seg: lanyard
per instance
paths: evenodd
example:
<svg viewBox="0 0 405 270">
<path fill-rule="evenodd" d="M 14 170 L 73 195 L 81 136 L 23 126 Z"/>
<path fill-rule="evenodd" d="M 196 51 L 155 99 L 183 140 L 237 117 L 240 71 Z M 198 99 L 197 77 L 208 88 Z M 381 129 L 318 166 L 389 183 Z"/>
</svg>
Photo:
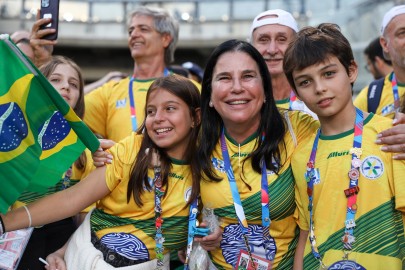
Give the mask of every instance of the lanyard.
<svg viewBox="0 0 405 270">
<path fill-rule="evenodd" d="M 289 110 L 293 110 L 292 105 L 293 107 L 293 103 L 297 100 L 297 96 L 295 94 L 293 90 L 291 90 L 290 97 L 289 106 Z"/>
<path fill-rule="evenodd" d="M 393 73 L 391 82 L 392 86 L 393 95 L 394 97 L 394 110 L 395 112 L 399 112 L 400 106 L 400 98 L 398 92 L 398 86 L 396 78 L 395 73 Z"/>
<path fill-rule="evenodd" d="M 160 167 L 155 166 L 154 171 L 154 175 L 155 199 L 155 221 L 156 233 L 155 237 L 156 245 L 155 249 L 157 261 L 157 265 L 156 269 L 162 269 L 163 265 L 164 265 L 163 260 L 164 256 L 163 253 L 164 249 L 163 245 L 164 239 L 162 229 L 163 218 L 162 217 L 162 212 L 161 201 L 165 193 L 165 191 L 162 186 L 161 171 Z"/>
<path fill-rule="evenodd" d="M 165 239 L 163 238 L 162 223 L 163 223 L 161 201 L 165 193 L 165 191 L 162 186 L 162 183 L 160 167 L 154 167 L 154 175 L 155 199 L 155 221 L 156 233 L 155 237 L 156 245 L 155 252 L 156 250 L 157 266 L 157 270 L 161 269 L 164 265 L 163 261 L 164 257 L 163 253 L 164 249 L 163 243 Z M 198 210 L 198 204 L 196 198 L 191 204 L 189 209 L 188 236 L 186 258 L 185 269 L 187 270 L 193 242 Z"/>
<path fill-rule="evenodd" d="M 187 245 L 186 254 L 186 258 L 184 268 L 184 270 L 188 270 L 189 268 L 190 257 L 193 245 L 194 233 L 196 225 L 197 216 L 198 210 L 197 205 L 198 207 L 197 199 L 196 199 L 191 203 L 189 211 L 188 234 Z"/>
<path fill-rule="evenodd" d="M 349 176 L 349 188 L 344 191 L 345 195 L 347 198 L 347 211 L 345 223 L 345 232 L 342 238 L 344 249 L 351 250 L 355 239 L 353 235 L 353 230 L 355 226 L 355 214 L 357 210 L 357 206 L 356 202 L 359 189 L 358 184 L 359 174 L 359 168 L 361 165 L 360 157 L 362 152 L 361 147 L 362 143 L 363 123 L 364 118 L 362 111 L 356 108 L 356 115 L 354 133 L 353 148 L 349 149 L 352 155 L 351 168 L 348 174 Z M 307 170 L 305 174 L 305 178 L 307 182 L 307 191 L 309 202 L 308 209 L 310 213 L 309 239 L 313 255 L 323 265 L 319 252 L 316 246 L 313 216 L 313 195 L 314 183 L 316 179 L 315 161 L 318 144 L 320 133 L 320 129 L 318 129 L 307 166 Z M 345 256 L 347 259 L 347 254 L 345 251 Z"/>
<path fill-rule="evenodd" d="M 138 128 L 137 123 L 136 110 L 134 98 L 133 88 L 133 84 L 135 80 L 135 78 L 133 75 L 130 79 L 128 90 L 129 99 L 130 103 L 130 108 L 131 118 L 132 130 L 135 132 L 137 129 Z M 170 73 L 168 69 L 166 67 L 164 70 L 164 77 L 165 77 L 171 74 Z"/>
<path fill-rule="evenodd" d="M 244 212 L 239 192 L 236 183 L 235 178 L 232 167 L 231 167 L 229 154 L 225 139 L 224 130 L 223 128 L 221 135 L 220 140 L 225 169 L 230 186 L 234 203 L 235 211 L 238 218 L 240 229 L 241 227 L 242 234 L 249 256 L 251 257 L 250 247 L 248 243 L 247 232 L 248 234 L 248 226 L 246 218 Z M 271 222 L 270 218 L 269 207 L 269 197 L 268 190 L 267 171 L 265 162 L 262 160 L 261 192 L 262 217 L 263 233 L 264 246 L 267 247 L 266 240 L 269 235 L 269 227 Z M 274 260 L 274 254 L 271 259 Z M 264 134 L 261 138 L 264 139 Z"/>
</svg>

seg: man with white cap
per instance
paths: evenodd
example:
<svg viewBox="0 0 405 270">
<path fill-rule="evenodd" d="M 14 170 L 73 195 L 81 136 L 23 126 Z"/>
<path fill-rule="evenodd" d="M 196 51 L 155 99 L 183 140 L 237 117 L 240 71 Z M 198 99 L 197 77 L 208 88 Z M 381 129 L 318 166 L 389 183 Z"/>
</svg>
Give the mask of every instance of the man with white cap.
<svg viewBox="0 0 405 270">
<path fill-rule="evenodd" d="M 298 26 L 296 21 L 292 15 L 288 12 L 280 9 L 275 9 L 273 10 L 268 10 L 257 15 L 253 20 L 250 31 L 250 42 L 262 55 L 267 65 L 271 78 L 274 98 L 278 107 L 287 109 L 304 111 L 316 117 L 305 105 L 302 101 L 297 98 L 291 88 L 283 70 L 283 62 L 284 54 L 289 44 L 295 37 L 298 30 Z"/>
<path fill-rule="evenodd" d="M 380 42 L 384 53 L 384 57 L 392 61 L 393 71 L 380 81 L 375 81 L 361 91 L 355 100 L 354 104 L 362 110 L 376 113 L 387 117 L 394 118 L 396 112 L 400 110 L 400 105 L 405 95 L 405 5 L 400 5 L 392 8 L 386 13 L 382 21 Z"/>
</svg>

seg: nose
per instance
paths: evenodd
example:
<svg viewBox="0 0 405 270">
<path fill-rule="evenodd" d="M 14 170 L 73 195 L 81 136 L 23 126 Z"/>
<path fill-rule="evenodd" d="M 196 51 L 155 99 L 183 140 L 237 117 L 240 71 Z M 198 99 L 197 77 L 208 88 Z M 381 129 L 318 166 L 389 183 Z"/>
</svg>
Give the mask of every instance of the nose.
<svg viewBox="0 0 405 270">
<path fill-rule="evenodd" d="M 232 91 L 238 93 L 243 91 L 243 87 L 240 79 L 238 78 L 234 78 L 233 83 Z"/>
<path fill-rule="evenodd" d="M 321 94 L 321 93 L 326 91 L 327 89 L 324 83 L 323 84 L 321 80 L 316 80 L 315 82 L 314 80 L 315 86 L 315 90 L 317 94 Z"/>
<path fill-rule="evenodd" d="M 65 90 L 65 91 L 69 93 L 70 91 L 70 89 L 69 82 L 65 81 L 64 80 L 61 84 L 61 91 Z"/>
<path fill-rule="evenodd" d="M 268 44 L 267 48 L 267 52 L 271 55 L 272 55 L 276 54 L 278 50 L 276 42 L 273 40 L 271 40 Z"/>
<path fill-rule="evenodd" d="M 157 122 L 162 122 L 164 119 L 164 113 L 163 111 L 158 109 L 155 114 L 154 117 L 154 121 Z"/>
</svg>

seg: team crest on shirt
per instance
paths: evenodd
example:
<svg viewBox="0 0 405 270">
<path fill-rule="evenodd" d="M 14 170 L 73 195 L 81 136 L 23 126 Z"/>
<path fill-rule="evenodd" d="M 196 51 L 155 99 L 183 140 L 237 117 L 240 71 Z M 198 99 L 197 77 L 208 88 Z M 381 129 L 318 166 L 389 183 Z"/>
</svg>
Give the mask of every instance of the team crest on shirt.
<svg viewBox="0 0 405 270">
<path fill-rule="evenodd" d="M 382 112 L 381 115 L 384 116 L 385 116 L 391 113 L 395 112 L 395 108 L 394 104 L 390 104 L 388 105 L 387 105 L 382 108 Z"/>
<path fill-rule="evenodd" d="M 374 180 L 378 178 L 383 174 L 384 170 L 384 165 L 382 161 L 379 157 L 375 156 L 369 156 L 364 159 L 360 168 L 362 175 L 367 178 L 371 180 Z"/>
<path fill-rule="evenodd" d="M 225 172 L 224 161 L 216 158 L 214 158 L 216 157 L 212 158 L 212 163 L 215 169 L 221 172 Z"/>
<path fill-rule="evenodd" d="M 116 101 L 116 106 L 117 110 L 119 108 L 124 108 L 126 105 L 126 98 L 119 100 Z"/>
</svg>

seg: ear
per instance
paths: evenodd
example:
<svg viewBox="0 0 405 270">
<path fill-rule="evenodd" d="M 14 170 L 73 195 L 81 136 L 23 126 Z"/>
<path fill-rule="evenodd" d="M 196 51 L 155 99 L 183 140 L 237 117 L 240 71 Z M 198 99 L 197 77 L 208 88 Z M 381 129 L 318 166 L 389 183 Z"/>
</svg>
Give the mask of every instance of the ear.
<svg viewBox="0 0 405 270">
<path fill-rule="evenodd" d="M 351 83 L 353 84 L 357 78 L 358 74 L 358 68 L 357 64 L 353 59 L 349 67 L 348 74 L 349 78 Z"/>
<path fill-rule="evenodd" d="M 167 48 L 170 44 L 172 40 L 172 37 L 167 33 L 165 33 L 161 35 L 161 38 L 164 48 Z"/>
<path fill-rule="evenodd" d="M 200 108 L 196 108 L 195 111 L 195 116 L 192 120 L 192 126 L 190 127 L 194 128 L 194 127 L 199 125 L 201 122 L 201 110 Z"/>
<path fill-rule="evenodd" d="M 382 67 L 385 62 L 384 61 L 381 57 L 377 56 L 376 55 L 374 62 L 376 66 L 380 71 Z"/>
<path fill-rule="evenodd" d="M 391 60 L 389 54 L 388 46 L 388 42 L 389 42 L 387 38 L 383 36 L 381 36 L 380 39 L 380 43 L 382 47 L 383 50 L 383 54 L 384 56 L 387 60 Z"/>
</svg>

